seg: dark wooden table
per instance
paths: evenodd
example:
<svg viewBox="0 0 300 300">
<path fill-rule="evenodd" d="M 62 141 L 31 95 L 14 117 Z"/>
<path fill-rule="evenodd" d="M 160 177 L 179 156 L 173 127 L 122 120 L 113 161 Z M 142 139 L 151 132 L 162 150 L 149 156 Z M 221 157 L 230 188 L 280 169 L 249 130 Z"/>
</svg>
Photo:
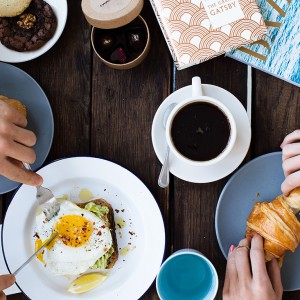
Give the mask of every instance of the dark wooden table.
<svg viewBox="0 0 300 300">
<path fill-rule="evenodd" d="M 151 136 L 151 126 L 154 115 L 161 102 L 173 91 L 190 84 L 193 76 L 200 76 L 203 83 L 213 84 L 228 89 L 246 106 L 247 78 L 247 66 L 228 58 L 220 57 L 182 71 L 175 71 L 169 51 L 150 4 L 146 1 L 142 14 L 150 28 L 152 43 L 150 53 L 144 62 L 134 69 L 122 71 L 110 69 L 101 62 L 93 52 L 90 41 L 90 27 L 82 14 L 80 1 L 69 1 L 69 12 L 66 28 L 56 45 L 44 55 L 32 61 L 16 65 L 33 77 L 41 85 L 49 99 L 54 114 L 55 132 L 52 148 L 46 162 L 63 157 L 84 155 L 100 157 L 118 163 L 132 172 L 144 182 L 156 199 L 164 218 L 166 234 L 166 258 L 175 250 L 188 247 L 200 250 L 213 262 L 219 275 L 220 285 L 216 299 L 222 299 L 222 291 L 226 262 L 219 248 L 216 237 L 214 224 L 215 210 L 220 192 L 229 178 L 227 177 L 214 183 L 198 184 L 189 183 L 172 176 L 169 189 L 162 189 L 156 185 L 161 166 L 152 147 Z M 253 158 L 266 153 L 280 150 L 279 146 L 286 134 L 300 127 L 300 89 L 292 85 L 261 72 L 253 70 L 252 142 L 244 163 Z M 0 196 L 2 220 L 13 193 Z M 158 299 L 154 283 L 141 299 Z M 284 293 L 284 299 L 300 299 L 300 291 Z M 27 299 L 24 295 L 18 294 L 7 297 L 11 300 Z"/>
</svg>

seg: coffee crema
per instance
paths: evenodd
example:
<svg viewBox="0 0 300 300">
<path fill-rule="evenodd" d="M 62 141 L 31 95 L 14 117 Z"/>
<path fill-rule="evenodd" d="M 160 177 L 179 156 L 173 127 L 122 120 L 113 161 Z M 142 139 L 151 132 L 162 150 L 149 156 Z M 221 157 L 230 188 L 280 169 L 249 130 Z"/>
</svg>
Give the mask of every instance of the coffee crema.
<svg viewBox="0 0 300 300">
<path fill-rule="evenodd" d="M 194 102 L 183 107 L 174 117 L 171 126 L 171 139 L 177 151 L 187 158 L 194 161 L 208 161 L 214 159 L 224 151 L 229 141 L 231 130 L 229 120 L 222 110 L 221 110 L 216 106 L 207 102 Z"/>
</svg>

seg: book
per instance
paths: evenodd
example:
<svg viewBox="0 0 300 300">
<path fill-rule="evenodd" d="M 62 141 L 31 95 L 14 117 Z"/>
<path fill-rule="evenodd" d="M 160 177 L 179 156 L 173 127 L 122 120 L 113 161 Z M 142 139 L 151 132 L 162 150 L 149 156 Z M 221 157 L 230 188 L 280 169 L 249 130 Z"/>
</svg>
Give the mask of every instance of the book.
<svg viewBox="0 0 300 300">
<path fill-rule="evenodd" d="M 153 8 L 176 66 L 179 70 L 202 62 L 247 44 L 261 39 L 263 35 L 267 32 L 263 19 L 255 0 L 149 0 Z"/>
<path fill-rule="evenodd" d="M 266 36 L 261 40 L 228 53 L 226 55 L 260 70 L 300 87 L 300 0 L 257 0 L 258 5 L 262 14 L 268 29 Z"/>
</svg>

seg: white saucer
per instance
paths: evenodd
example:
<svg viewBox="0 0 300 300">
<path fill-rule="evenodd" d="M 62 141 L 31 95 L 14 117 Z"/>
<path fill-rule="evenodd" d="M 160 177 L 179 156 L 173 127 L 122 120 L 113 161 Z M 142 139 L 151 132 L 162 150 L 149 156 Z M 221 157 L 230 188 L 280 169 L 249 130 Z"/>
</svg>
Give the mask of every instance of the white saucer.
<svg viewBox="0 0 300 300">
<path fill-rule="evenodd" d="M 185 163 L 176 158 L 174 154 L 170 152 L 169 162 L 170 164 L 170 172 L 177 177 L 186 181 L 197 183 L 205 183 L 215 181 L 225 177 L 231 173 L 240 165 L 247 153 L 250 145 L 251 135 L 251 126 L 245 109 L 239 100 L 233 95 L 225 89 L 212 85 L 202 84 L 202 90 L 204 95 L 213 97 L 225 104 L 232 113 L 237 125 L 237 136 L 236 143 L 233 149 L 224 160 L 214 165 L 201 167 L 197 166 L 193 166 Z M 165 99 L 159 107 L 154 117 L 152 125 L 152 142 L 156 154 L 161 163 L 163 162 L 167 148 L 165 133 L 163 126 L 163 118 L 166 108 L 172 103 L 179 103 L 181 99 L 185 99 L 192 96 L 192 86 L 186 86 L 174 92 Z"/>
</svg>

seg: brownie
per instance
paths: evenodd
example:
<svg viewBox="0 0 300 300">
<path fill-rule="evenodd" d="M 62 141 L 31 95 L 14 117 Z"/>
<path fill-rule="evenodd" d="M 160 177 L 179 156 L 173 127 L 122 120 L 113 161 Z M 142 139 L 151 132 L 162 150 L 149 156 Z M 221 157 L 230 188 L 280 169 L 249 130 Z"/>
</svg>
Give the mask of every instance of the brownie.
<svg viewBox="0 0 300 300">
<path fill-rule="evenodd" d="M 14 17 L 10 17 L 0 18 L 0 39 L 2 44 L 8 48 L 14 50 L 21 52 L 35 50 L 43 46 L 46 42 L 52 38 L 57 27 L 57 19 L 50 5 L 42 0 L 33 0 L 29 6 L 21 15 Z"/>
</svg>

